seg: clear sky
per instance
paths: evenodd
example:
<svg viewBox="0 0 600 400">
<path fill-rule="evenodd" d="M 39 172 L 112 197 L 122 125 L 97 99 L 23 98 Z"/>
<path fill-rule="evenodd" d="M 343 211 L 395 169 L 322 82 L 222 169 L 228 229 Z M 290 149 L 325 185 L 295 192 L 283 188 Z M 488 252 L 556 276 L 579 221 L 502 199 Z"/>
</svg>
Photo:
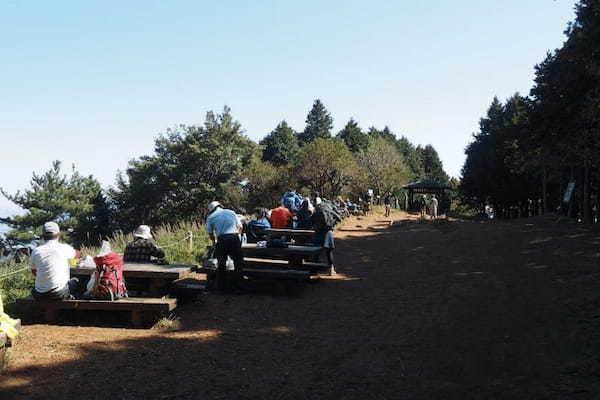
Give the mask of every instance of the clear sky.
<svg viewBox="0 0 600 400">
<path fill-rule="evenodd" d="M 432 144 L 438 151 L 448 174 L 459 177 L 464 158 L 464 149 L 495 94 L 503 101 L 517 91 L 527 95 L 532 83 L 534 65 L 542 61 L 547 51 L 561 46 L 567 22 L 574 18 L 574 1 L 554 0 L 320 1 L 47 1 L 3 0 L 0 4 L 0 187 L 12 192 L 28 187 L 32 172 L 49 170 L 52 160 L 62 160 L 67 170 L 73 163 L 81 173 L 95 175 L 105 187 L 114 184 L 116 171 L 125 169 L 129 159 L 152 153 L 154 139 L 172 125 L 202 123 L 207 110 L 219 111 L 227 104 L 250 138 L 260 140 L 284 118 L 297 130 L 302 130 L 307 112 L 316 98 L 320 98 L 334 117 L 335 133 L 353 116 L 363 128 L 389 126 L 398 136 L 404 135 L 416 144 Z M 0 212 L 11 205 L 1 197 Z"/>
</svg>

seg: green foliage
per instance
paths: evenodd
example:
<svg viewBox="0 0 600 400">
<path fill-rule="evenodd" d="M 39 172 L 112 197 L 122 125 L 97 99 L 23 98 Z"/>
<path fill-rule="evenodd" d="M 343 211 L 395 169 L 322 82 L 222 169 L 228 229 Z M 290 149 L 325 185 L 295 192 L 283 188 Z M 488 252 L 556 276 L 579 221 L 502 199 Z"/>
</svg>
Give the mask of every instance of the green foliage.
<svg viewBox="0 0 600 400">
<path fill-rule="evenodd" d="M 256 157 L 245 170 L 245 177 L 247 181 L 245 187 L 247 194 L 246 210 L 249 212 L 258 207 L 274 207 L 277 203 L 282 194 L 292 183 L 293 179 L 289 170 L 285 167 L 277 167 L 268 162 L 264 162 Z"/>
<path fill-rule="evenodd" d="M 365 149 L 368 145 L 368 136 L 364 133 L 362 131 L 355 120 L 351 118 L 347 123 L 343 129 L 338 133 L 337 137 L 343 140 L 350 150 L 351 152 L 356 153 Z"/>
<path fill-rule="evenodd" d="M 448 176 L 443 169 L 443 166 L 438 154 L 434 147 L 431 145 L 426 145 L 425 148 L 417 148 L 420 153 L 420 158 L 422 162 L 422 166 L 423 174 L 422 179 L 430 180 L 441 183 L 447 184 L 449 180 Z"/>
<path fill-rule="evenodd" d="M 318 138 L 326 139 L 331 137 L 331 130 L 333 126 L 333 119 L 323 104 L 319 99 L 316 99 L 306 118 L 306 126 L 303 132 L 298 133 L 298 142 L 302 145 L 312 142 Z"/>
<path fill-rule="evenodd" d="M 395 145 L 388 140 L 381 136 L 376 135 L 370 137 L 369 143 L 367 149 L 357 154 L 357 162 L 360 167 L 365 180 L 363 189 L 371 188 L 374 189 L 376 195 L 384 196 L 398 191 L 403 185 L 407 184 L 410 176 L 410 172 L 406 166 L 402 157 Z"/>
<path fill-rule="evenodd" d="M 30 294 L 34 284 L 35 278 L 29 269 L 27 262 L 17 263 L 13 260 L 4 263 L 0 263 L 0 294 L 5 304 L 14 302 L 18 298 L 24 297 Z"/>
<path fill-rule="evenodd" d="M 318 191 L 323 197 L 331 199 L 334 198 L 341 193 L 343 188 L 350 182 L 352 177 L 356 170 L 356 163 L 352 154 L 342 140 L 338 139 L 324 139 L 320 138 L 302 147 L 300 152 L 295 170 L 300 184 L 313 191 Z"/>
<path fill-rule="evenodd" d="M 207 203 L 215 199 L 222 199 L 225 194 L 225 187 L 221 184 L 230 182 L 241 175 L 243 168 L 248 165 L 256 149 L 256 145 L 244 136 L 240 124 L 233 120 L 229 108 L 225 107 L 222 114 L 207 113 L 205 126 L 181 126 L 162 135 L 155 141 L 155 155 L 147 156 L 131 161 L 126 172 L 127 179 L 119 174 L 116 189 L 110 193 L 119 211 L 120 226 L 129 230 L 140 224 L 159 225 L 203 215 Z"/>
<path fill-rule="evenodd" d="M 282 121 L 271 133 L 260 141 L 260 144 L 264 147 L 261 160 L 266 161 L 278 166 L 291 164 L 294 161 L 299 148 L 298 144 L 298 140 L 294 131 L 287 123 L 286 121 Z"/>
<path fill-rule="evenodd" d="M 30 183 L 31 188 L 21 192 L 11 195 L 0 189 L 1 193 L 9 200 L 25 210 L 26 214 L 5 218 L 0 218 L 0 221 L 16 229 L 9 234 L 14 237 L 21 237 L 30 238 L 29 230 L 41 235 L 41 226 L 48 221 L 56 221 L 65 233 L 69 228 L 77 230 L 81 222 L 93 212 L 95 202 L 101 192 L 101 188 L 99 182 L 91 176 L 81 176 L 73 166 L 71 176 L 61 173 L 61 161 L 54 161 L 51 169 L 40 175 L 34 173 Z"/>
</svg>

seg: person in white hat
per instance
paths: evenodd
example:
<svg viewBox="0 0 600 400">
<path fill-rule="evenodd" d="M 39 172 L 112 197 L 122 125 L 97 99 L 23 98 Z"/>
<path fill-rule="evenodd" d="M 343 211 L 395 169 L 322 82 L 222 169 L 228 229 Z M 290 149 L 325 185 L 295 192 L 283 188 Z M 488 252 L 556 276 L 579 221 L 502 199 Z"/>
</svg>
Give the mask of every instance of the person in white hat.
<svg viewBox="0 0 600 400">
<path fill-rule="evenodd" d="M 31 255 L 30 265 L 33 275 L 35 275 L 35 285 L 31 295 L 38 300 L 53 300 L 72 299 L 81 294 L 81 289 L 77 278 L 70 279 L 69 260 L 77 258 L 78 252 L 70 246 L 59 242 L 60 230 L 57 222 L 47 222 L 43 225 L 42 234 L 45 243 L 35 248 Z"/>
<path fill-rule="evenodd" d="M 146 263 L 151 262 L 153 257 L 164 263 L 165 254 L 164 250 L 157 245 L 151 240 L 152 238 L 150 227 L 146 225 L 140 225 L 133 233 L 134 240 L 126 245 L 123 258 L 124 258 L 124 262 L 135 262 Z"/>
<path fill-rule="evenodd" d="M 241 246 L 240 234 L 242 230 L 242 224 L 238 216 L 232 210 L 226 209 L 217 201 L 213 201 L 207 206 L 208 215 L 206 223 L 206 229 L 211 240 L 215 245 L 214 256 L 218 259 L 217 280 L 217 287 L 219 291 L 232 290 L 244 290 L 241 286 L 243 277 L 242 273 L 243 269 L 243 257 Z M 234 264 L 233 281 L 227 277 L 226 264 L 228 255 L 233 260 Z"/>
</svg>

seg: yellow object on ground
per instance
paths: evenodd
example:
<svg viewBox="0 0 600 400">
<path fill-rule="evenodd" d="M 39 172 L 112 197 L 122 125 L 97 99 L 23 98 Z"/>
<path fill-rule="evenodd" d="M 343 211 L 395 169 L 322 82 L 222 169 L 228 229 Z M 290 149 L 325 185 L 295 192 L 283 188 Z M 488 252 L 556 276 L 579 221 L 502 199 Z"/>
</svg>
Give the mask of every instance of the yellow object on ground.
<svg viewBox="0 0 600 400">
<path fill-rule="evenodd" d="M 4 312 L 2 299 L 0 295 L 0 333 L 5 333 L 12 341 L 17 337 L 19 333 L 14 327 L 17 322 L 11 318 Z"/>
</svg>

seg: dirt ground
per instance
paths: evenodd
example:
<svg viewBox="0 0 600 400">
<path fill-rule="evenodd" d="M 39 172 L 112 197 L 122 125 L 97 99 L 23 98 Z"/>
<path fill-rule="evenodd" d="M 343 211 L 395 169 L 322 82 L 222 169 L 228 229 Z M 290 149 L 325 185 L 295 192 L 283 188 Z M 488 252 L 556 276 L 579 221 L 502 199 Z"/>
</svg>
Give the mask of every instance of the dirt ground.
<svg viewBox="0 0 600 400">
<path fill-rule="evenodd" d="M 22 337 L 12 351 L 8 370 L 0 375 L 0 399 L 514 399 L 591 399 L 600 397 L 600 233 L 569 222 L 543 217 L 506 221 L 465 221 L 419 222 L 413 217 L 395 213 L 392 227 L 381 215 L 348 219 L 336 233 L 337 277 L 324 277 L 293 296 L 264 292 L 230 296 L 210 294 L 177 309 L 181 329 L 170 331 L 128 328 L 125 321 L 106 327 L 78 326 L 78 319 L 70 319 L 63 325 L 26 324 Z"/>
</svg>

